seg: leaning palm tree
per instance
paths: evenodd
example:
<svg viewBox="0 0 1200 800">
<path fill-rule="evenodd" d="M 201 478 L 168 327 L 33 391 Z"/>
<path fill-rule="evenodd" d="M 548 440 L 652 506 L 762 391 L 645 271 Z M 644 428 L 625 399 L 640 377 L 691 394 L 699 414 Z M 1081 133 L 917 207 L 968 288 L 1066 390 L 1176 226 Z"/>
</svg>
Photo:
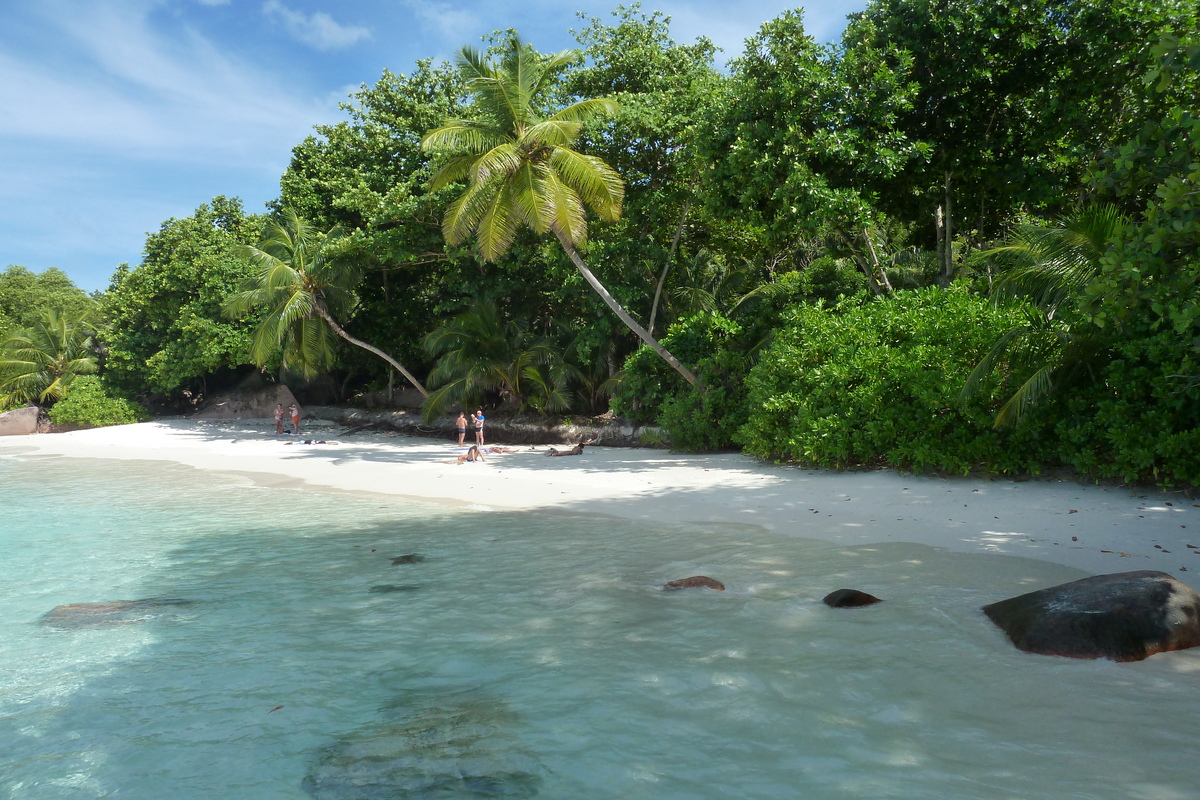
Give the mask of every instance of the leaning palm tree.
<svg viewBox="0 0 1200 800">
<path fill-rule="evenodd" d="M 1027 225 L 1018 229 L 1011 243 L 984 253 L 1010 261 L 1011 265 L 996 282 L 995 297 L 1022 297 L 1035 304 L 1026 323 L 1004 332 L 966 380 L 960 396 L 966 399 L 979 391 L 986 377 L 1003 364 L 1011 373 L 1028 376 L 999 409 L 994 419 L 995 428 L 1014 426 L 1031 407 L 1063 386 L 1079 380 L 1094 379 L 1109 355 L 1100 331 L 1089 326 L 1080 330 L 1055 319 L 1061 306 L 1079 296 L 1099 273 L 1102 258 L 1112 237 L 1128 222 L 1127 218 L 1113 205 L 1086 206 L 1053 226 Z"/>
<path fill-rule="evenodd" d="M 92 346 L 94 329 L 87 315 L 73 315 L 54 309 L 47 311 L 30 327 L 10 335 L 0 346 L 0 408 L 34 402 L 45 404 L 61 399 L 76 376 L 96 373 L 98 369 Z"/>
<path fill-rule="evenodd" d="M 582 57 L 577 51 L 565 51 L 545 58 L 513 35 L 498 65 L 491 64 L 478 50 L 464 46 L 456 62 L 475 100 L 476 119 L 447 119 L 442 126 L 424 135 L 422 148 L 451 155 L 430 181 L 432 191 L 465 180 L 468 189 L 449 207 L 443 221 L 443 232 L 448 244 L 459 244 L 474 234 L 482 259 L 493 262 L 510 248 L 519 229 L 527 226 L 538 234 L 553 233 L 580 274 L 627 326 L 694 386 L 697 378 L 628 314 L 588 268 L 577 251 L 587 240 L 586 208 L 607 221 L 619 219 L 625 187 L 619 175 L 601 159 L 571 149 L 588 120 L 615 112 L 617 103 L 605 98 L 582 100 L 543 117 L 542 111 L 555 76 Z"/>
<path fill-rule="evenodd" d="M 307 377 L 333 365 L 337 337 L 380 357 L 403 375 L 424 397 L 429 393 L 406 368 L 385 352 L 347 333 L 336 320 L 352 314 L 358 302 L 356 289 L 363 275 L 353 261 L 338 254 L 333 246 L 342 235 L 339 227 L 322 233 L 303 220 L 291 208 L 283 210 L 282 219 L 268 219 L 258 246 L 239 247 L 239 252 L 256 270 L 243 291 L 230 298 L 225 305 L 225 314 L 239 318 L 262 308 L 267 312 L 253 335 L 250 356 L 255 363 L 263 365 L 282 347 L 285 365 L 298 369 Z"/>
</svg>

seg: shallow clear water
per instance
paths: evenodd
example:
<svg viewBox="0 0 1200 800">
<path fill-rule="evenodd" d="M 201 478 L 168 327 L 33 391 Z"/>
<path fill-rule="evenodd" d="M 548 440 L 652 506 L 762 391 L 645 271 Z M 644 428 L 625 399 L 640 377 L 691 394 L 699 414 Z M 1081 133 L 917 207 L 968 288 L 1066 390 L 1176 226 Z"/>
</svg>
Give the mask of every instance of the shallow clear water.
<svg viewBox="0 0 1200 800">
<path fill-rule="evenodd" d="M 0 457 L 0 799 L 129 798 L 488 797 L 602 798 L 1200 798 L 1193 750 L 1200 727 L 1200 659 L 1194 651 L 1159 655 L 1137 665 L 1058 659 L 1018 653 L 978 610 L 987 602 L 1083 575 L 1052 564 L 894 544 L 847 548 L 744 528 L 644 524 L 564 515 L 505 513 L 246 485 L 243 481 L 160 464 Z M 149 598 L 188 600 L 134 611 L 120 624 L 48 626 L 41 617 L 58 605 Z M 867 609 L 831 610 L 819 598 L 841 586 L 869 590 L 887 602 Z M 663 581 L 698 574 L 717 576 L 729 590 L 660 591 Z M 474 779 L 437 784 L 420 779 L 452 773 Z M 392 557 L 419 553 L 425 560 L 392 565 Z"/>
</svg>

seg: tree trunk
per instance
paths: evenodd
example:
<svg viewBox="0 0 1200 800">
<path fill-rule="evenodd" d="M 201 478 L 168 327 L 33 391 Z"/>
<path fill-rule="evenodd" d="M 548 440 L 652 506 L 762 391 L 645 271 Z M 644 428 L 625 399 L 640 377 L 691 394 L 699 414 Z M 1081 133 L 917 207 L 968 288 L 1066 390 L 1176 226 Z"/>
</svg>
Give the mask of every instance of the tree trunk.
<svg viewBox="0 0 1200 800">
<path fill-rule="evenodd" d="M 697 378 L 643 328 L 635 321 L 598 280 L 582 260 L 571 243 L 560 233 L 556 233 L 561 245 L 582 276 L 604 301 L 613 312 L 635 333 L 693 386 L 697 386 Z"/>
<path fill-rule="evenodd" d="M 329 324 L 336 334 L 352 344 L 375 354 L 387 362 L 404 376 L 424 397 L 428 397 L 428 393 L 421 383 L 398 362 L 385 352 L 350 335 L 336 323 L 320 301 L 313 305 L 317 313 Z"/>
<path fill-rule="evenodd" d="M 662 271 L 656 286 L 648 327 L 649 334 L 653 336 L 657 309 L 664 284 L 679 243 L 685 222 L 690 209 L 690 199 L 684 205 L 679 223 Z"/>
<path fill-rule="evenodd" d="M 881 269 L 877 255 L 872 241 L 869 235 L 869 230 L 864 227 L 863 232 L 872 260 L 874 273 L 883 290 L 889 293 L 893 291 L 892 287 L 885 271 Z M 873 277 L 873 280 L 877 279 Z"/>
<path fill-rule="evenodd" d="M 944 188 L 945 194 L 945 201 L 943 270 L 938 283 L 944 287 L 950 287 L 954 273 L 953 248 L 953 205 L 951 189 L 951 173 L 946 171 Z"/>
<path fill-rule="evenodd" d="M 935 249 L 939 283 L 941 279 L 941 275 L 945 273 L 945 232 L 943 220 L 943 207 L 940 205 L 936 208 L 935 215 L 936 247 Z"/>
</svg>

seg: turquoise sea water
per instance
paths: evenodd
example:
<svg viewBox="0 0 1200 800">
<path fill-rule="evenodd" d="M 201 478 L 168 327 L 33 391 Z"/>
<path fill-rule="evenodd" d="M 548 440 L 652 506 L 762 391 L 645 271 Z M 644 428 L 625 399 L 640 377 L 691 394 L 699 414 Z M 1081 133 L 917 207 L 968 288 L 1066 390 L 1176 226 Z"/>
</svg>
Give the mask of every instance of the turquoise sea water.
<svg viewBox="0 0 1200 800">
<path fill-rule="evenodd" d="M 86 798 L 204 799 L 454 797 L 631 798 L 1200 798 L 1193 748 L 1200 725 L 1200 659 L 1192 652 L 1166 654 L 1132 665 L 1038 657 L 1016 652 L 978 611 L 981 604 L 1082 575 L 1056 565 L 998 556 L 970 556 L 899 544 L 849 548 L 738 528 L 425 506 L 397 500 L 256 487 L 238 479 L 162 464 L 0 456 L 0 798 L 47 800 Z M 824 593 L 848 585 L 887 599 L 870 609 L 834 611 L 819 604 Z M 44 618 L 57 605 L 153 600 L 115 615 Z M 718 577 L 729 590 L 662 592 L 662 582 L 699 573 Z"/>
</svg>

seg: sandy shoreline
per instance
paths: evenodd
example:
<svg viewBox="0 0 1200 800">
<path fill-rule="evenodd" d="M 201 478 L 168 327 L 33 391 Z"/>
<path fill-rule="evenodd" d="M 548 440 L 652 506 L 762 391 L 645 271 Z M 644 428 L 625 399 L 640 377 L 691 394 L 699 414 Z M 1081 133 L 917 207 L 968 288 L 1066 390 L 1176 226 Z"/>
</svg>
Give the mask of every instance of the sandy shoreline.
<svg viewBox="0 0 1200 800">
<path fill-rule="evenodd" d="M 735 454 L 685 455 L 656 450 L 590 447 L 583 457 L 545 458 L 545 447 L 489 457 L 486 463 L 458 465 L 453 442 L 376 434 L 344 436 L 340 427 L 313 421 L 301 438 L 323 439 L 331 443 L 307 445 L 271 434 L 272 422 L 165 420 L 145 424 L 0 439 L 0 457 L 56 457 L 167 461 L 205 470 L 245 475 L 268 486 L 298 486 L 389 495 L 507 510 L 555 510 L 650 521 L 757 525 L 778 534 L 857 545 L 885 542 L 912 542 L 966 553 L 994 553 L 1048 561 L 1095 573 L 1157 568 L 1200 587 L 1200 549 L 1200 505 L 1183 495 L 1148 489 L 1088 486 L 1068 481 L 1013 481 L 1001 478 L 938 478 L 883 471 L 845 473 L 774 466 Z"/>
</svg>

